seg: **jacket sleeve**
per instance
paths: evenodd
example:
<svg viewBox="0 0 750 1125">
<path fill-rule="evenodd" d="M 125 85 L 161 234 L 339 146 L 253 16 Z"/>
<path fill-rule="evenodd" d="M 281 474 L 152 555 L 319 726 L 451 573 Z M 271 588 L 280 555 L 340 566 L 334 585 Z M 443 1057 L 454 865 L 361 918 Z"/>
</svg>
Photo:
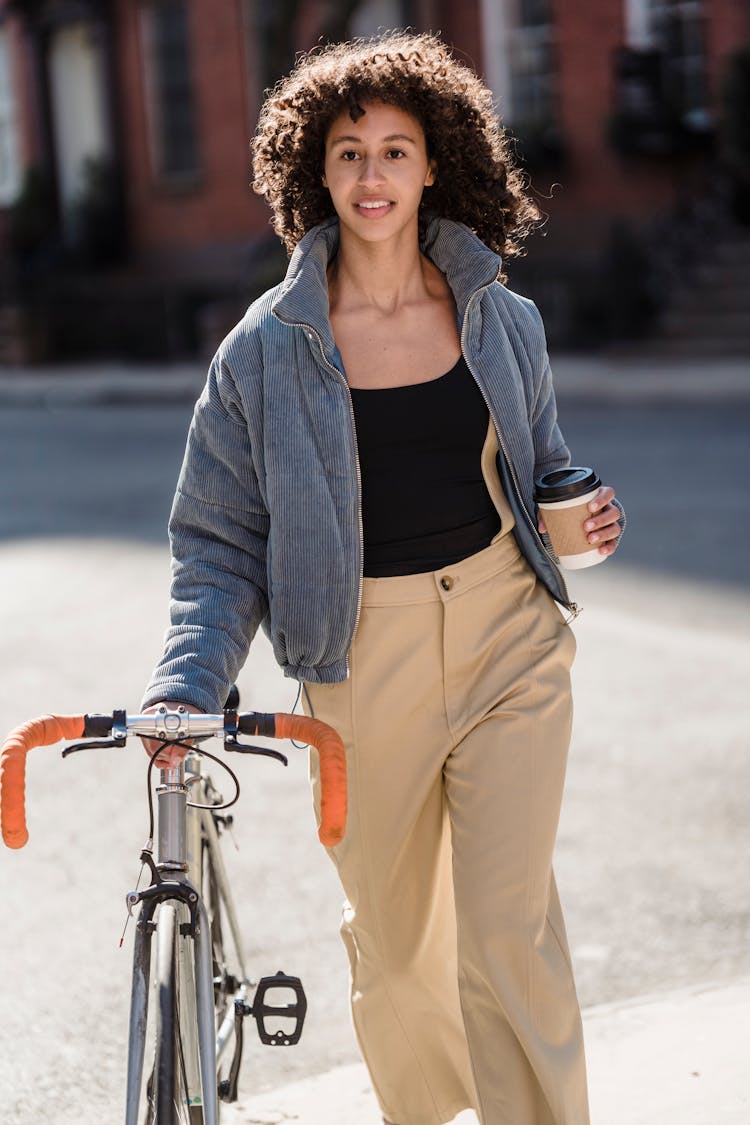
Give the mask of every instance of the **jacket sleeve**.
<svg viewBox="0 0 750 1125">
<path fill-rule="evenodd" d="M 531 415 L 531 426 L 534 451 L 534 478 L 554 469 L 564 467 L 571 463 L 571 455 L 558 423 L 556 402 L 549 359 L 544 341 L 543 329 L 541 329 L 543 351 L 538 361 L 541 372 L 536 383 Z"/>
<path fill-rule="evenodd" d="M 219 352 L 213 361 L 203 393 L 196 406 L 169 522 L 172 563 L 170 621 L 163 652 L 144 694 L 143 707 L 162 699 L 186 702 L 212 713 L 222 710 L 228 690 L 245 660 L 251 642 L 268 609 L 266 554 L 269 518 L 253 462 L 249 428 L 230 368 Z"/>
<path fill-rule="evenodd" d="M 539 353 L 537 358 L 540 374 L 536 383 L 531 418 L 532 435 L 534 447 L 535 464 L 534 475 L 535 479 L 545 473 L 571 464 L 571 456 L 560 429 L 557 419 L 557 409 L 550 363 L 546 345 L 546 339 L 541 315 L 535 305 L 532 305 L 534 315 L 538 322 L 539 334 Z M 623 506 L 616 498 L 613 503 L 621 515 L 618 521 L 621 536 L 625 529 L 627 523 Z"/>
</svg>

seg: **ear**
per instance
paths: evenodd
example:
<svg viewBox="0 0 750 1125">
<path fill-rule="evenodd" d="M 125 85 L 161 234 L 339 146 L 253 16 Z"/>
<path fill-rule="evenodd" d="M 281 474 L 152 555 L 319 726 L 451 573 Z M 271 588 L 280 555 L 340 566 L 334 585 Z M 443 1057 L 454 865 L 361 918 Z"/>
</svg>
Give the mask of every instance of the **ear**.
<svg viewBox="0 0 750 1125">
<path fill-rule="evenodd" d="M 435 183 L 437 175 L 437 166 L 435 161 L 431 159 L 425 180 L 424 186 L 431 186 Z"/>
<path fill-rule="evenodd" d="M 325 175 L 323 175 L 322 178 L 322 186 L 327 189 L 328 185 L 327 180 Z"/>
</svg>

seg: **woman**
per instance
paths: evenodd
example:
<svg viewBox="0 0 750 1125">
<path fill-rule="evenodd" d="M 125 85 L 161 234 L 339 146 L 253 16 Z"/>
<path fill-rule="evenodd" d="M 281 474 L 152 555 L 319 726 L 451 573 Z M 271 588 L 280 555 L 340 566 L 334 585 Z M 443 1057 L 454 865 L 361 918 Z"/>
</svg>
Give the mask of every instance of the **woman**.
<svg viewBox="0 0 750 1125">
<path fill-rule="evenodd" d="M 284 673 L 303 682 L 306 709 L 338 728 L 347 746 L 350 812 L 346 838 L 331 853 L 346 894 L 342 933 L 351 964 L 353 1022 L 386 1121 L 399 1125 L 438 1125 L 473 1105 L 485 1125 L 585 1125 L 588 1117 L 580 1016 L 551 864 L 570 732 L 569 670 L 576 644 L 556 601 L 575 612 L 532 503 L 534 476 L 570 462 L 558 425 L 542 325 L 533 303 L 506 290 L 499 254 L 514 254 L 538 215 L 522 188 L 486 87 L 433 36 L 394 33 L 310 54 L 267 98 L 255 142 L 255 189 L 266 197 L 292 259 L 285 281 L 256 301 L 217 353 L 195 414 L 170 524 L 174 561 L 172 624 L 144 703 L 172 700 L 215 712 L 263 623 Z M 607 486 L 590 506 L 589 537 L 606 556 L 618 545 L 621 511 Z"/>
</svg>

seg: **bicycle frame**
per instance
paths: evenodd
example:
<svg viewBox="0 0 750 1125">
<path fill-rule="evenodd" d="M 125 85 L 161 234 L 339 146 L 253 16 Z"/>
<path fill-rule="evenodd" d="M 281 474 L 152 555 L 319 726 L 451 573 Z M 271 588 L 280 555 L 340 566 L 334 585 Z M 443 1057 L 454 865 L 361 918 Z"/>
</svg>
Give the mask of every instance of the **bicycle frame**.
<svg viewBox="0 0 750 1125">
<path fill-rule="evenodd" d="M 185 993 L 182 999 L 188 1010 L 195 1004 L 195 1019 L 186 1018 L 184 1025 L 188 1038 L 185 1044 L 186 1073 L 191 1104 L 202 1104 L 205 1125 L 218 1125 L 217 1061 L 231 1040 L 234 1020 L 231 1003 L 218 1033 L 214 1023 L 213 965 L 210 928 L 201 883 L 202 847 L 209 847 L 220 897 L 223 902 L 242 979 L 233 998 L 245 1000 L 248 985 L 237 922 L 212 811 L 188 808 L 188 792 L 194 787 L 196 803 L 208 804 L 205 784 L 200 775 L 200 754 L 190 753 L 178 768 L 160 771 L 160 784 L 157 790 L 157 860 L 155 868 L 160 880 L 142 892 L 134 892 L 127 897 L 130 909 L 138 902 L 141 906 L 134 946 L 126 1096 L 126 1125 L 137 1125 L 143 1072 L 151 959 L 151 941 L 156 928 L 153 919 L 159 905 L 168 901 L 177 903 L 181 931 L 187 940 L 179 943 L 180 975 Z M 190 1039 L 197 1025 L 197 1044 Z M 200 1090 L 200 1103 L 192 1094 Z M 193 957 L 187 953 L 192 940 Z"/>
<path fill-rule="evenodd" d="M 244 1040 L 243 1019 L 252 1015 L 262 1044 L 288 1047 L 299 1041 L 308 1005 L 300 979 L 281 972 L 250 982 L 245 971 L 238 926 L 219 846 L 218 809 L 226 807 L 200 771 L 201 753 L 192 748 L 178 767 L 161 771 L 156 804 L 156 862 L 152 838 L 140 854 L 151 875 L 150 885 L 125 896 L 129 912 L 140 906 L 134 945 L 126 1095 L 126 1125 L 138 1125 L 148 1017 L 153 933 L 157 933 L 159 1001 L 156 1023 L 157 1048 L 147 1111 L 149 1125 L 170 1123 L 175 1094 L 186 1107 L 200 1107 L 201 1125 L 218 1125 L 218 1100 L 235 1101 Z M 187 747 L 215 735 L 223 735 L 225 751 L 269 757 L 287 763 L 285 755 L 274 749 L 240 741 L 238 735 L 297 739 L 316 748 L 320 759 L 321 798 L 318 837 L 325 846 L 333 847 L 343 839 L 346 820 L 346 763 L 344 745 L 336 731 L 313 717 L 283 713 L 239 713 L 229 706 L 220 714 L 191 713 L 185 705 L 163 703 L 153 712 L 131 715 L 120 709 L 109 714 L 43 715 L 20 724 L 7 735 L 0 751 L 0 824 L 3 842 L 12 849 L 23 848 L 29 840 L 25 811 L 25 767 L 28 750 L 71 739 L 62 757 L 92 749 L 125 747 L 129 735 Z M 233 1038 L 235 1045 L 229 1073 L 217 1087 L 217 1061 Z M 225 965 L 222 916 L 228 925 L 235 951 L 230 973 Z M 294 1000 L 278 1005 L 268 1000 L 280 991 L 292 992 Z M 187 799 L 191 785 L 199 798 L 191 808 Z M 285 1026 L 272 1031 L 266 1020 L 285 1022 Z M 208 907 L 204 899 L 204 877 L 210 893 Z M 252 1004 L 245 1002 L 252 987 Z"/>
</svg>

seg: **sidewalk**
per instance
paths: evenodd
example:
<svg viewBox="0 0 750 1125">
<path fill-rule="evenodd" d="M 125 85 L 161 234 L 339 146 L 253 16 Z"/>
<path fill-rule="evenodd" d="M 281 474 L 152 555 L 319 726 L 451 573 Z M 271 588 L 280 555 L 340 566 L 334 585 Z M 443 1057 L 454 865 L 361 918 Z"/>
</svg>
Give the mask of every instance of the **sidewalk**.
<svg viewBox="0 0 750 1125">
<path fill-rule="evenodd" d="M 63 364 L 56 366 L 21 368 L 0 367 L 0 405 L 35 407 L 71 407 L 87 405 L 99 405 L 193 403 L 199 394 L 206 379 L 207 364 L 197 363 L 140 365 L 114 362 Z"/>
<path fill-rule="evenodd" d="M 704 401 L 710 399 L 750 400 L 750 357 L 702 357 L 691 360 L 660 357 L 636 357 L 611 354 L 587 354 L 578 356 L 568 353 L 550 357 L 556 392 L 561 397 L 578 397 L 616 402 Z"/>
<path fill-rule="evenodd" d="M 713 398 L 750 401 L 750 358 L 707 358 L 692 360 L 617 356 L 613 354 L 566 354 L 551 357 L 556 390 L 561 399 L 577 397 L 615 402 L 702 401 Z M 205 380 L 207 365 L 196 360 L 184 363 L 164 365 L 137 365 L 109 362 L 26 369 L 0 367 L 0 405 L 64 407 L 95 405 L 192 403 L 199 394 Z"/>
<path fill-rule="evenodd" d="M 727 984 L 708 985 L 588 1009 L 584 1014 L 590 1088 L 592 1125 L 750 1125 L 750 978 Z M 222 1121 L 229 1125 L 285 1125 L 288 1121 L 306 1125 L 382 1125 L 363 1064 L 354 1064 L 245 1100 L 242 1108 L 222 1106 Z M 468 1111 L 455 1119 L 454 1125 L 472 1125 L 477 1119 Z"/>
</svg>

